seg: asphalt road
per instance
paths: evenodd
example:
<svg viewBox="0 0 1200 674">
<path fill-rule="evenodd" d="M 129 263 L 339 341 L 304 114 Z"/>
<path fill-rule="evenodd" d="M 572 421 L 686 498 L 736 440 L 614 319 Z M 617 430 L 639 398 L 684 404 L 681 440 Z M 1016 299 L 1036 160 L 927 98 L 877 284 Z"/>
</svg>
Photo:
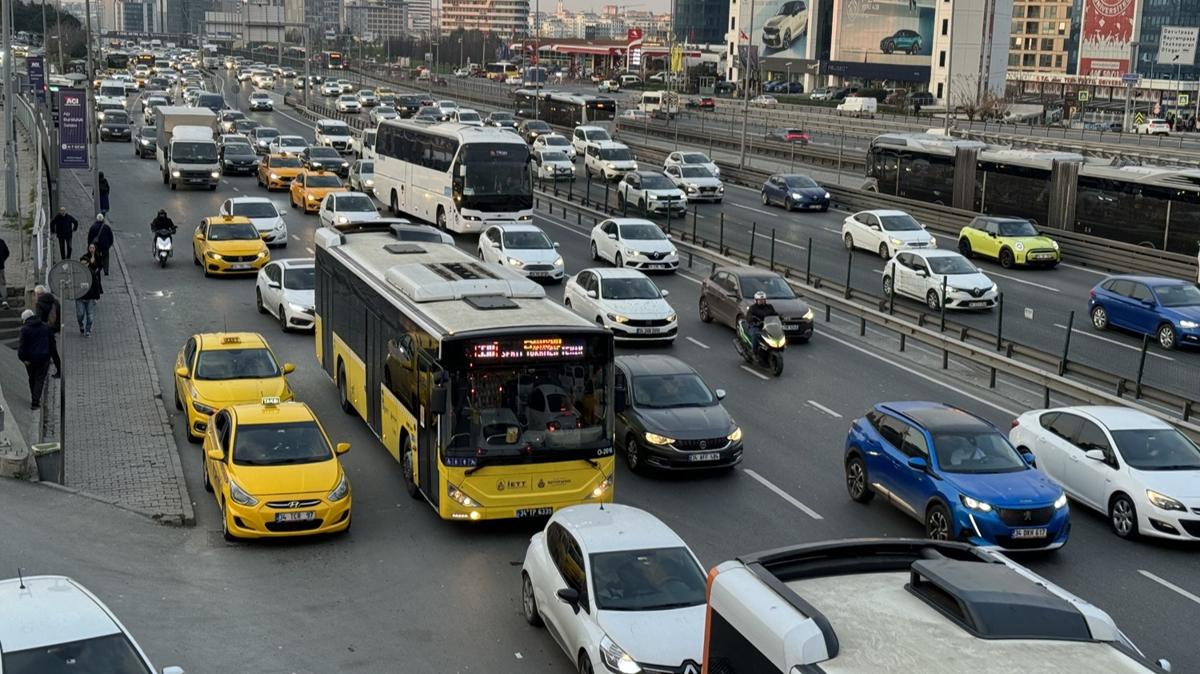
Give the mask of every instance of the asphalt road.
<svg viewBox="0 0 1200 674">
<path fill-rule="evenodd" d="M 166 529 L 102 508 L 16 489 L 0 491 L 0 519 L 7 533 L 0 566 L 73 575 L 110 602 L 156 660 L 197 671 L 314 672 L 569 672 L 570 664 L 548 635 L 525 624 L 519 614 L 519 565 L 534 524 L 521 522 L 469 524 L 439 521 L 426 505 L 407 498 L 394 462 L 359 420 L 340 413 L 335 389 L 314 361 L 311 335 L 282 334 L 274 321 L 255 312 L 252 280 L 205 279 L 186 257 L 190 228 L 230 196 L 261 193 L 253 178 L 225 178 L 217 191 L 170 191 L 161 184 L 154 161 L 134 159 L 128 144 L 103 144 L 100 163 L 112 182 L 112 221 L 140 300 L 160 378 L 169 383 L 174 356 L 188 335 L 199 331 L 252 330 L 264 333 L 281 359 L 298 365 L 290 380 L 298 396 L 314 408 L 334 441 L 350 441 L 354 448 L 343 460 L 354 486 L 355 528 L 347 537 L 263 544 L 227 544 L 220 537 L 216 505 L 200 485 L 200 450 L 186 441 L 175 410 L 177 443 L 198 516 L 195 530 Z M 841 461 L 847 423 L 879 400 L 938 399 L 979 413 L 1002 427 L 1030 404 L 1006 399 L 902 356 L 881 336 L 852 337 L 833 324 L 819 324 L 813 343 L 789 350 L 782 378 L 769 382 L 742 367 L 725 328 L 698 322 L 696 272 L 656 278 L 680 313 L 680 340 L 667 351 L 693 364 L 711 385 L 729 390 L 725 404 L 746 431 L 746 462 L 730 474 L 643 478 L 618 468 L 616 499 L 655 513 L 687 540 L 707 566 L 741 554 L 788 544 L 845 537 L 921 535 L 922 526 L 879 502 L 864 507 L 848 500 L 843 487 Z M 1108 610 L 1150 657 L 1168 657 L 1180 672 L 1200 669 L 1191 637 L 1197 604 L 1196 548 L 1117 540 L 1103 518 L 1074 507 L 1072 541 L 1056 554 L 1018 558 L 1043 575 Z M 165 270 L 150 259 L 149 220 L 162 207 L 180 224 L 179 254 Z M 537 221 L 560 243 L 569 272 L 588 266 L 585 233 L 572 224 L 539 214 Z M 292 241 L 275 256 L 307 256 L 317 218 L 289 210 L 283 192 L 271 196 L 287 212 Z M 278 112 L 250 114 L 286 132 L 312 136 L 311 128 Z M 793 215 L 786 221 L 797 237 L 836 220 L 833 216 Z M 835 240 L 813 257 L 834 257 Z M 756 194 L 730 200 L 750 208 Z M 459 244 L 474 252 L 475 240 L 460 236 Z M 1194 596 L 1180 593 L 1154 579 L 1165 580 Z"/>
</svg>

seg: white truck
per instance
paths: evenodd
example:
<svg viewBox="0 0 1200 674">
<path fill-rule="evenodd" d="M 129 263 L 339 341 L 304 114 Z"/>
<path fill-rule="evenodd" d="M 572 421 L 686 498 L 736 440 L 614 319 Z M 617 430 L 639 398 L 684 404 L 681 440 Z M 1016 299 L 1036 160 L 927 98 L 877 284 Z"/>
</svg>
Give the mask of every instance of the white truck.
<svg viewBox="0 0 1200 674">
<path fill-rule="evenodd" d="M 169 184 L 173 191 L 180 185 L 201 186 L 215 191 L 221 176 L 217 145 L 214 136 L 217 126 L 217 115 L 208 109 L 176 106 L 161 106 L 155 109 L 155 126 L 159 129 L 156 141 L 156 156 L 164 184 Z"/>
</svg>

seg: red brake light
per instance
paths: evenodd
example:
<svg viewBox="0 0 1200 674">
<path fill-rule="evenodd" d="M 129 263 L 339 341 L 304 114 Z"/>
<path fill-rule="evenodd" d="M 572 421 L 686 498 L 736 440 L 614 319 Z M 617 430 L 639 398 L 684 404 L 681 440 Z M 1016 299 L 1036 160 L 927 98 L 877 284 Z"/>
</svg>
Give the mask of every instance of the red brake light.
<svg viewBox="0 0 1200 674">
<path fill-rule="evenodd" d="M 1010 428 L 1015 428 L 1019 426 L 1020 424 L 1019 418 L 1014 418 L 1011 423 Z"/>
</svg>

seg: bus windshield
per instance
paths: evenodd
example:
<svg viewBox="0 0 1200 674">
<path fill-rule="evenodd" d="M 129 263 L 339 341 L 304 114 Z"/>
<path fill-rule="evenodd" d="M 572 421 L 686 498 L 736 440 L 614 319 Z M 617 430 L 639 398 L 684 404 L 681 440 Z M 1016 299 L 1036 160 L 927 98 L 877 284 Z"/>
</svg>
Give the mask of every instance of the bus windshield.
<svg viewBox="0 0 1200 674">
<path fill-rule="evenodd" d="M 527 175 L 527 165 L 529 158 L 529 149 L 524 144 L 508 143 L 474 143 L 463 146 L 458 163 L 459 169 L 455 174 L 456 183 L 461 182 L 461 191 L 464 207 L 475 207 L 481 200 L 502 199 L 510 204 L 512 200 L 531 203 L 520 207 L 527 208 L 531 206 L 532 197 L 531 188 Z"/>
</svg>

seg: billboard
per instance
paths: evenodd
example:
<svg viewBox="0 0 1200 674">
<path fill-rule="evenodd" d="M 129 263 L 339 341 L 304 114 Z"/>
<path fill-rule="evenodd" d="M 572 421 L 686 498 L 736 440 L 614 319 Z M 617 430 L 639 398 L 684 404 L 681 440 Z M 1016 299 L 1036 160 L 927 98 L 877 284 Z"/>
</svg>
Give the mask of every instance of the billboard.
<svg viewBox="0 0 1200 674">
<path fill-rule="evenodd" d="M 1129 61 L 1131 44 L 1134 39 L 1137 7 L 1135 0 L 1084 0 L 1080 38 L 1080 56 L 1078 74 L 1105 77 L 1119 77 L 1132 69 Z"/>
<path fill-rule="evenodd" d="M 46 95 L 45 80 L 44 56 L 27 56 L 26 61 L 27 71 L 31 87 L 35 93 L 37 101 L 44 104 Z"/>
<path fill-rule="evenodd" d="M 839 0 L 835 5 L 833 18 L 834 30 L 831 59 L 860 64 L 878 64 L 928 67 L 933 49 L 935 14 L 935 0 Z"/>
<path fill-rule="evenodd" d="M 753 18 L 748 10 L 742 12 L 739 23 L 743 28 L 739 29 L 738 43 L 743 46 L 750 45 L 762 59 L 808 59 L 810 38 L 815 21 L 816 5 L 819 0 L 764 0 L 756 3 L 745 3 L 748 9 L 753 7 Z M 753 35 L 747 35 L 745 28 L 751 28 Z"/>
<path fill-rule="evenodd" d="M 60 89 L 59 167 L 65 169 L 88 169 L 88 137 L 86 91 L 79 89 Z"/>
</svg>

